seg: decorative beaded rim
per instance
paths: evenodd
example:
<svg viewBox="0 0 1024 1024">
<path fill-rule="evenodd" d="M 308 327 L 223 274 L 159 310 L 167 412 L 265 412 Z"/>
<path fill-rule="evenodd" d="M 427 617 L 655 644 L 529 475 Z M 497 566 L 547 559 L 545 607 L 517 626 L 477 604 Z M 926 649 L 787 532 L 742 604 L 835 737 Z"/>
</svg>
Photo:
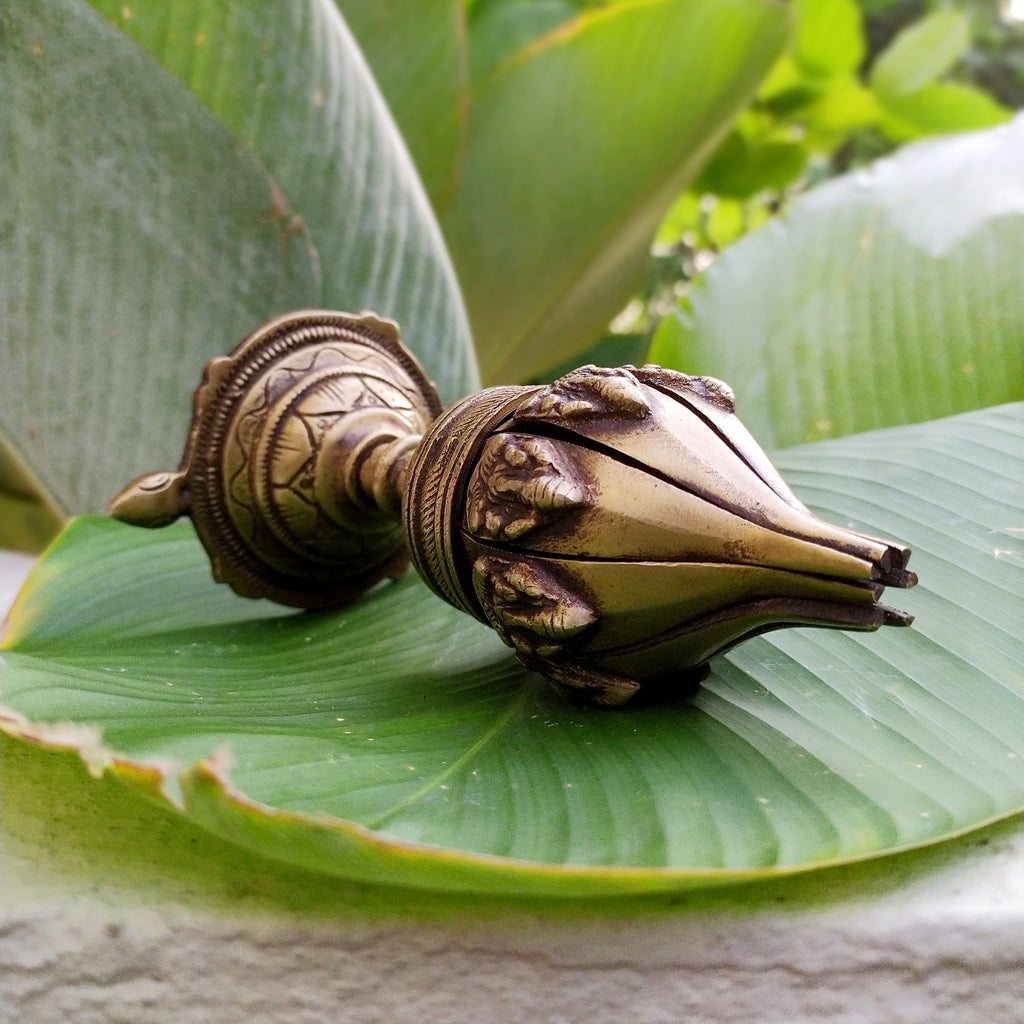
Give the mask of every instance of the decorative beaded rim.
<svg viewBox="0 0 1024 1024">
<path fill-rule="evenodd" d="M 267 524 L 256 522 L 261 544 L 268 548 L 266 557 L 254 550 L 232 515 L 233 499 L 222 471 L 229 450 L 238 444 L 232 437 L 237 416 L 254 386 L 278 364 L 300 352 L 337 341 L 362 346 L 395 366 L 403 385 L 411 384 L 429 419 L 435 418 L 442 408 L 435 386 L 400 341 L 397 324 L 370 314 L 351 315 L 325 311 L 303 311 L 276 318 L 245 338 L 226 358 L 216 361 L 196 393 L 194 422 L 182 461 L 196 530 L 212 561 L 215 577 L 246 597 L 264 597 L 296 607 L 324 608 L 346 603 L 383 578 L 400 576 L 409 565 L 399 526 L 375 543 L 371 552 L 349 565 L 299 557 Z"/>
<path fill-rule="evenodd" d="M 521 402 L 540 389 L 525 387 L 504 387 L 490 389 L 468 397 L 450 408 L 435 422 L 421 444 L 411 465 L 403 516 L 407 542 L 415 568 L 431 589 L 449 603 L 483 621 L 487 621 L 474 593 L 471 570 L 457 535 L 462 529 L 461 517 L 455 512 L 465 507 L 465 491 L 476 460 L 489 434 L 504 420 L 510 417 Z"/>
</svg>

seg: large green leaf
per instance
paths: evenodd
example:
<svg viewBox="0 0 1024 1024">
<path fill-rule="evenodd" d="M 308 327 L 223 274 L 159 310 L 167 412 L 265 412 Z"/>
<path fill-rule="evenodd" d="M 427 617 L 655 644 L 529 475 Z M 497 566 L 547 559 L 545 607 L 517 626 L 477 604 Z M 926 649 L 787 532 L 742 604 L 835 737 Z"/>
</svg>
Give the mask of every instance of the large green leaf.
<svg viewBox="0 0 1024 1024">
<path fill-rule="evenodd" d="M 119 487 L 127 467 L 176 461 L 182 409 L 187 410 L 192 383 L 181 380 L 180 363 L 189 359 L 198 370 L 212 344 L 221 349 L 272 309 L 319 301 L 320 270 L 306 231 L 289 229 L 291 212 L 272 178 L 199 105 L 121 35 L 79 2 L 5 3 L 3 33 L 5 199 L 0 249 L 3 298 L 0 388 L 0 429 L 65 511 L 98 508 Z M 175 419 L 159 415 L 171 405 Z"/>
<path fill-rule="evenodd" d="M 3 464 L 24 464 L 64 512 L 100 509 L 132 474 L 177 463 L 193 389 L 203 365 L 271 314 L 303 306 L 368 307 L 400 319 L 407 339 L 450 399 L 476 382 L 464 311 L 443 242 L 418 178 L 364 62 L 333 5 L 326 0 L 255 6 L 238 2 L 100 4 L 120 26 L 136 35 L 166 67 L 81 0 L 16 0 L 3 6 L 5 200 L 0 233 L 1 306 L 0 443 L 9 446 Z M 19 493 L 12 482 L 0 479 L 0 490 Z"/>
<path fill-rule="evenodd" d="M 415 170 L 360 51 L 331 0 L 252 5 L 246 0 L 199 0 L 170 4 L 160 0 L 91 0 L 167 68 L 269 169 L 294 205 L 315 244 L 323 271 L 323 305 L 348 310 L 367 308 L 400 321 L 405 341 L 421 358 L 447 400 L 460 397 L 476 385 L 475 364 L 460 294 L 441 235 Z"/>
<path fill-rule="evenodd" d="M 1024 176 L 1024 121 L 1024 116 L 993 130 L 917 143 L 865 170 L 823 185 L 790 205 L 784 214 L 724 253 L 659 329 L 650 356 L 655 362 L 729 380 L 744 407 L 747 424 L 762 443 L 775 447 L 941 416 L 1019 399 L 1024 389 Z"/>
<path fill-rule="evenodd" d="M 785 7 L 754 0 L 651 0 L 595 7 L 522 46 L 480 79 L 471 95 L 468 132 L 459 171 L 459 186 L 439 213 L 465 295 L 484 378 L 494 383 L 526 379 L 593 343 L 636 286 L 648 264 L 650 243 L 663 213 L 709 155 L 784 45 L 788 24 Z"/>
<path fill-rule="evenodd" d="M 418 0 L 414 3 L 386 2 L 379 0 L 336 0 L 352 30 L 397 121 L 431 199 L 436 204 L 444 203 L 458 184 L 459 165 L 469 113 L 468 41 L 463 4 L 458 0 Z"/>
<path fill-rule="evenodd" d="M 578 709 L 562 702 L 541 678 L 523 671 L 487 629 L 450 609 L 412 578 L 335 613 L 303 614 L 245 602 L 212 584 L 198 544 L 186 525 L 153 534 L 99 518 L 76 521 L 36 569 L 10 616 L 2 658 L 7 732 L 47 744 L 77 748 L 97 770 L 105 768 L 225 837 L 274 857 L 340 876 L 445 889 L 571 895 L 662 890 L 784 873 L 927 843 L 1013 813 L 1024 805 L 1024 685 L 1021 680 L 1023 408 L 1013 406 L 790 450 L 778 462 L 800 495 L 833 520 L 908 542 L 923 582 L 904 601 L 919 616 L 913 628 L 867 635 L 795 629 L 750 641 L 719 661 L 695 702 L 614 712 Z"/>
<path fill-rule="evenodd" d="M 693 176 L 784 44 L 789 21 L 785 5 L 751 0 L 633 0 L 596 5 L 580 0 L 488 0 L 464 6 L 445 0 L 409 5 L 368 0 L 337 0 L 365 52 L 440 213 L 466 298 L 486 375 L 493 383 L 526 379 L 575 355 L 595 340 L 641 281 L 656 225 L 683 183 Z"/>
</svg>

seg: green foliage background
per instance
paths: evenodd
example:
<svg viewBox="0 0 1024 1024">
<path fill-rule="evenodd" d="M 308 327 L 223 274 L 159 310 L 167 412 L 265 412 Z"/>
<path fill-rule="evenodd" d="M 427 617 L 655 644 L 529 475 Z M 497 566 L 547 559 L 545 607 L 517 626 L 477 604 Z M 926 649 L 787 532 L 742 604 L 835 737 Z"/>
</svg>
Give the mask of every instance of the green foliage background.
<svg viewBox="0 0 1024 1024">
<path fill-rule="evenodd" d="M 974 61 L 986 22 L 976 8 L 856 5 L 850 0 L 629 0 L 603 5 L 545 0 L 431 1 L 413 5 L 306 0 L 296 3 L 15 0 L 2 8 L 6 202 L 0 226 L 0 542 L 37 551 L 75 514 L 94 512 L 133 474 L 174 464 L 199 367 L 268 316 L 298 306 L 369 308 L 394 317 L 449 401 L 484 383 L 530 380 L 587 357 L 613 363 L 652 355 L 689 372 L 721 374 L 737 387 L 740 413 L 767 447 L 799 446 L 777 460 L 800 494 L 828 518 L 909 542 L 923 582 L 908 598 L 919 619 L 909 638 L 796 632 L 760 638 L 720 660 L 695 703 L 612 715 L 567 708 L 488 633 L 408 580 L 340 613 L 296 617 L 216 589 L 187 527 L 150 536 L 92 516 L 73 521 L 43 558 L 13 611 L 3 637 L 4 730 L 10 737 L 77 751 L 86 761 L 237 844 L 320 872 L 448 890 L 555 895 L 643 892 L 767 877 L 927 844 L 1021 810 L 1021 444 L 1024 119 L 1012 117 L 1017 78 L 1007 58 L 998 100 Z"/>
</svg>

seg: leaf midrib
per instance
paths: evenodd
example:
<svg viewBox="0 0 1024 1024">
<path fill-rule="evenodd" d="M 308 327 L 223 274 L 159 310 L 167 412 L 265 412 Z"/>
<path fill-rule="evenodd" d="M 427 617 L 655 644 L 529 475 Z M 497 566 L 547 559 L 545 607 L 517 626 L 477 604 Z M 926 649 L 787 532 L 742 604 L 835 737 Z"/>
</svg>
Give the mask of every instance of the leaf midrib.
<svg viewBox="0 0 1024 1024">
<path fill-rule="evenodd" d="M 492 724 L 462 755 L 448 765 L 445 770 L 436 774 L 417 790 L 385 811 L 376 818 L 364 823 L 364 827 L 376 831 L 382 830 L 385 824 L 394 818 L 404 809 L 418 802 L 452 776 L 476 756 L 504 730 L 534 696 L 535 687 L 522 687 L 519 695 Z"/>
</svg>

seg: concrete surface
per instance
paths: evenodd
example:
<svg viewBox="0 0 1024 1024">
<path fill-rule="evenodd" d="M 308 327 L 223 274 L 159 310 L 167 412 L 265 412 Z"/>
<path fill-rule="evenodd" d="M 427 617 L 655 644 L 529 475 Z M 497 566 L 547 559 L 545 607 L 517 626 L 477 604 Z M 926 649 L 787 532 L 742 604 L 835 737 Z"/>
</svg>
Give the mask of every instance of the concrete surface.
<svg viewBox="0 0 1024 1024">
<path fill-rule="evenodd" d="M 552 903 L 459 899 L 333 881 L 251 855 L 192 826 L 109 779 L 91 780 L 75 756 L 3 741 L 3 872 L 0 926 L 0 1019 L 6 1024 L 245 1024 L 515 1022 L 659 1024 L 678 1021 L 825 1022 L 836 1024 L 1013 1024 L 1024 1019 L 1024 842 L 1018 818 L 932 849 L 759 886 L 632 901 Z M 6 606 L 29 561 L 0 554 L 0 609 Z"/>
</svg>

